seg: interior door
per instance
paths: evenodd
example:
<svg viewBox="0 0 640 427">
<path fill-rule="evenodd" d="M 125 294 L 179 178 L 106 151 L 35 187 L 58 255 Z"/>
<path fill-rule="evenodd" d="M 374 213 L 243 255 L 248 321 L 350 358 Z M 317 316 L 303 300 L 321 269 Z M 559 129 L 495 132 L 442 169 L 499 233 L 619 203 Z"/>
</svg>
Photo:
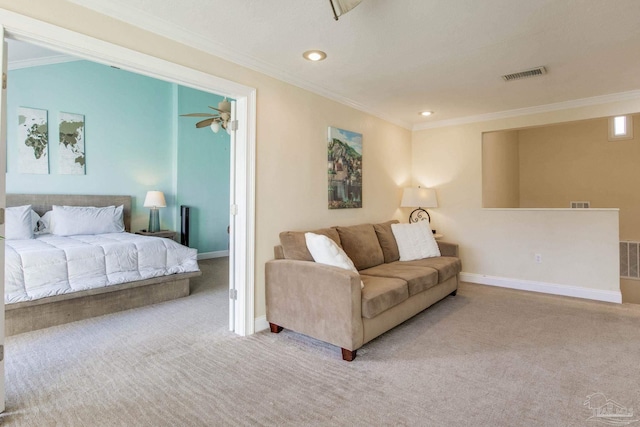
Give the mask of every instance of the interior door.
<svg viewBox="0 0 640 427">
<path fill-rule="evenodd" d="M 0 53 L 2 73 L 2 86 L 0 98 L 0 165 L 6 169 L 6 92 L 7 82 L 6 78 L 7 74 L 7 44 L 4 38 L 5 33 L 4 28 L 0 25 Z M 5 408 L 4 357 L 5 323 L 4 290 L 5 248 L 4 241 L 0 245 L 0 294 L 2 298 L 0 305 L 0 412 L 4 412 Z M 0 235 L 4 236 L 5 227 L 4 222 L 6 202 L 6 171 L 0 174 Z"/>
<path fill-rule="evenodd" d="M 236 275 L 235 270 L 236 266 L 235 261 L 235 247 L 237 226 L 236 222 L 237 216 L 236 185 L 236 170 L 235 166 L 236 160 L 236 131 L 237 127 L 236 116 L 236 101 L 231 101 L 231 120 L 229 128 L 230 132 L 230 192 L 229 245 L 229 331 L 235 331 L 235 318 L 236 312 L 237 292 L 235 280 Z"/>
</svg>

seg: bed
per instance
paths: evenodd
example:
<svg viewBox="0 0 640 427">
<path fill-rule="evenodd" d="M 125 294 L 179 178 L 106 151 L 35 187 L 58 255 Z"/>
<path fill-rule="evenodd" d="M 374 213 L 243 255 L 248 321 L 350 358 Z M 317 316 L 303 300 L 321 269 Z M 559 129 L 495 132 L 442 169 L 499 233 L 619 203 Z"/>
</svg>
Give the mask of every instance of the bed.
<svg viewBox="0 0 640 427">
<path fill-rule="evenodd" d="M 29 205 L 41 217 L 55 206 L 121 207 L 121 216 L 125 232 L 90 235 L 78 235 L 60 236 L 48 234 L 37 235 L 32 239 L 14 239 L 5 241 L 5 332 L 7 336 L 179 298 L 189 295 L 190 279 L 201 275 L 197 265 L 197 251 L 180 245 L 167 239 L 131 234 L 131 196 L 6 194 L 7 207 Z M 46 262 L 38 258 L 41 252 L 48 253 Z M 52 278 L 67 276 L 65 281 Z M 167 265 L 159 265 L 163 258 Z M 17 279 L 24 279 L 22 286 Z"/>
</svg>

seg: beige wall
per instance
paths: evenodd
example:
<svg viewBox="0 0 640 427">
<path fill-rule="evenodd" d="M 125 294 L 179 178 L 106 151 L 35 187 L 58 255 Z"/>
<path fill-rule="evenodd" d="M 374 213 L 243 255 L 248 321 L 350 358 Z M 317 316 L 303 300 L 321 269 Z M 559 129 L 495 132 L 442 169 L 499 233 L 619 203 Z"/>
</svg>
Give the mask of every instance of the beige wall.
<svg viewBox="0 0 640 427">
<path fill-rule="evenodd" d="M 520 153 L 520 207 L 569 207 L 570 201 L 591 201 L 591 208 L 620 208 L 620 239 L 625 240 L 640 240 L 640 205 L 639 201 L 640 185 L 640 135 L 631 140 L 608 141 L 608 118 L 597 119 L 529 129 L 519 131 Z M 640 115 L 636 114 L 633 118 L 634 123 L 638 122 Z"/>
<path fill-rule="evenodd" d="M 393 218 L 400 218 L 399 206 L 402 186 L 410 184 L 411 162 L 411 132 L 372 116 L 259 73 L 122 23 L 60 0 L 34 0 L 27 2 L 0 0 L 0 7 L 68 29 L 249 86 L 257 88 L 256 245 L 256 264 L 255 317 L 265 315 L 264 286 L 264 263 L 273 257 L 273 246 L 278 243 L 278 233 L 287 230 L 383 221 Z M 363 209 L 327 210 L 326 146 L 327 128 L 331 125 L 363 133 Z"/>
<path fill-rule="evenodd" d="M 618 216 L 616 211 L 601 211 L 589 213 L 560 210 L 542 211 L 482 209 L 482 133 L 487 132 L 518 129 L 640 111 L 640 100 L 632 100 L 496 120 L 416 131 L 413 135 L 413 178 L 415 182 L 437 188 L 440 207 L 432 210 L 432 225 L 445 235 L 445 239 L 459 242 L 464 271 L 478 277 L 486 276 L 559 285 L 567 289 L 582 288 L 615 292 L 619 291 L 618 230 Z M 543 263 L 535 264 L 534 253 L 542 254 Z"/>
<path fill-rule="evenodd" d="M 520 207 L 520 183 L 518 131 L 506 131 L 504 132 L 489 132 L 484 134 L 482 140 L 482 160 L 483 208 L 515 208 Z"/>
</svg>

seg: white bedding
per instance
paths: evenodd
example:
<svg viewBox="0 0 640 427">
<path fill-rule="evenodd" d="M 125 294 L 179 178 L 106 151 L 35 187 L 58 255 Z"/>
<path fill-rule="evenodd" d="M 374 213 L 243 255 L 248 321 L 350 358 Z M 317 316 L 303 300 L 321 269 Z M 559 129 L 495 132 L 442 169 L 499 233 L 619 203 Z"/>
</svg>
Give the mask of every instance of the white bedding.
<svg viewBox="0 0 640 427">
<path fill-rule="evenodd" d="M 197 260 L 197 250 L 183 246 L 170 239 L 145 236 L 122 232 L 96 235 L 79 235 L 64 237 L 50 234 L 38 235 L 35 239 L 15 240 L 6 240 L 5 261 L 5 303 L 28 301 L 46 297 L 177 273 L 192 272 L 199 271 Z"/>
</svg>

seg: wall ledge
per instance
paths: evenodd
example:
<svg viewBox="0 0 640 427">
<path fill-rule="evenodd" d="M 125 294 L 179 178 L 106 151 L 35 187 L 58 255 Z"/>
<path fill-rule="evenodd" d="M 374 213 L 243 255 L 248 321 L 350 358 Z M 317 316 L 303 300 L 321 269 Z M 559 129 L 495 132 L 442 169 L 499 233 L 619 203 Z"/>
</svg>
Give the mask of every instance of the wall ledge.
<svg viewBox="0 0 640 427">
<path fill-rule="evenodd" d="M 561 211 L 584 212 L 588 212 L 615 211 L 619 211 L 619 208 L 588 208 L 584 209 L 568 208 L 482 208 L 483 211 Z"/>
<path fill-rule="evenodd" d="M 622 296 L 620 290 L 614 291 L 601 290 L 574 286 L 525 280 L 483 275 L 481 274 L 461 272 L 460 277 L 461 281 L 493 286 L 535 292 L 586 299 L 622 304 Z"/>
</svg>

